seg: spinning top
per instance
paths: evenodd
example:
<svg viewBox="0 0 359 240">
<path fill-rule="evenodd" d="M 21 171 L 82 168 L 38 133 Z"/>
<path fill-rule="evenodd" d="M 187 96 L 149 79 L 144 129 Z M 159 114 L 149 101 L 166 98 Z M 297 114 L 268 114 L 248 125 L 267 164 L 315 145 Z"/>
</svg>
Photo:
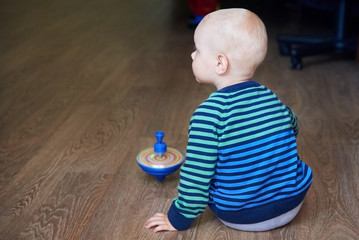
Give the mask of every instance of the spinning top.
<svg viewBox="0 0 359 240">
<path fill-rule="evenodd" d="M 153 148 L 148 148 L 140 152 L 137 156 L 137 160 L 138 164 L 142 169 L 145 172 L 151 175 L 156 176 L 158 180 L 162 181 L 166 175 L 170 175 L 179 169 L 183 162 L 183 156 L 180 151 L 176 149 L 171 147 L 167 147 L 166 143 L 162 141 L 163 137 L 164 137 L 164 133 L 159 131 L 155 133 L 157 140 Z"/>
</svg>

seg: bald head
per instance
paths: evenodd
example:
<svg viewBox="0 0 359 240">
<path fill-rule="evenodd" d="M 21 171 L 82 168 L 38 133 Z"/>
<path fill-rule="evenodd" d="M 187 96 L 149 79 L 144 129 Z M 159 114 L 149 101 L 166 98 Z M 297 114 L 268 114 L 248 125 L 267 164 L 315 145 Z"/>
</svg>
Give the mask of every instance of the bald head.
<svg viewBox="0 0 359 240">
<path fill-rule="evenodd" d="M 208 36 L 208 42 L 214 50 L 224 54 L 227 56 L 231 64 L 232 71 L 240 71 L 240 74 L 248 75 L 248 77 L 251 77 L 258 66 L 264 59 L 267 51 L 267 36 L 265 26 L 259 17 L 249 10 L 238 8 L 234 8 L 232 9 L 225 9 L 216 11 L 209 14 L 205 17 L 199 25 L 196 31 L 200 31 L 205 32 Z"/>
</svg>

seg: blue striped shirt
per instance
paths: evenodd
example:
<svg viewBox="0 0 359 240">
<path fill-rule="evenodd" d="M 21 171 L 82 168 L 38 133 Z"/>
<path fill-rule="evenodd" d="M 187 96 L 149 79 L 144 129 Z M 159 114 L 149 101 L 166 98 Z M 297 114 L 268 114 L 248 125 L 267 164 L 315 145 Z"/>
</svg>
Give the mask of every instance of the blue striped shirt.
<svg viewBox="0 0 359 240">
<path fill-rule="evenodd" d="M 312 181 L 311 169 L 299 159 L 295 137 L 299 131 L 296 117 L 291 110 L 287 107 L 267 88 L 253 81 L 249 81 L 227 87 L 214 93 L 198 107 L 191 118 L 185 164 L 181 168 L 178 196 L 174 201 L 168 213 L 169 220 L 176 229 L 181 230 L 189 228 L 194 219 L 209 206 L 216 216 L 228 222 L 247 224 L 264 221 L 282 214 L 296 207 L 303 199 Z"/>
</svg>

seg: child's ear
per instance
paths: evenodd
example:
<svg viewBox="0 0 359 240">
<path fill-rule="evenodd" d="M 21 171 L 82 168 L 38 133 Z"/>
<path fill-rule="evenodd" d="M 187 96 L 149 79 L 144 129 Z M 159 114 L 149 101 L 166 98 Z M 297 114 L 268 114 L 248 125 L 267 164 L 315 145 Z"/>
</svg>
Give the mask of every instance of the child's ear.
<svg viewBox="0 0 359 240">
<path fill-rule="evenodd" d="M 220 75 L 222 75 L 226 73 L 228 69 L 229 65 L 229 63 L 228 59 L 225 55 L 221 54 L 218 54 L 217 58 L 216 69 L 216 73 Z"/>
</svg>

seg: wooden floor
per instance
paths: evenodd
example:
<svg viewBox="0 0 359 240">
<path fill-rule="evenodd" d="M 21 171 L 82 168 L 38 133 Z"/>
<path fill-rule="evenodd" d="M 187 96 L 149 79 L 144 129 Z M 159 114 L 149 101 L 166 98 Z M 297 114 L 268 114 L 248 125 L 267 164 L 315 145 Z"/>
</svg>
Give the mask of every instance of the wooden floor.
<svg viewBox="0 0 359 240">
<path fill-rule="evenodd" d="M 311 57 L 304 60 L 304 71 L 289 70 L 289 58 L 279 56 L 275 36 L 283 32 L 318 32 L 316 28 L 297 24 L 301 22 L 299 13 L 276 14 L 274 7 L 256 5 L 251 9 L 257 12 L 267 25 L 269 36 L 269 55 L 256 74 L 254 79 L 268 86 L 298 115 L 301 133 L 297 139 L 301 158 L 313 168 L 314 181 L 299 215 L 287 226 L 272 231 L 259 233 L 235 231 L 224 226 L 208 211 L 201 215 L 188 231 L 155 234 L 144 228 L 145 220 L 158 211 L 166 212 L 177 192 L 178 171 L 161 182 L 141 171 L 136 162 L 136 155 L 143 149 L 154 144 L 154 131 L 164 130 L 166 143 L 185 152 L 189 119 L 196 106 L 212 92 L 215 88 L 196 83 L 192 74 L 190 54 L 193 48 L 193 31 L 186 26 L 187 10 L 186 1 L 170 0 L 100 0 L 45 1 L 5 0 L 0 2 L 0 239 L 84 239 L 88 240 L 137 239 L 196 239 L 200 240 L 229 239 L 316 239 L 359 239 L 359 62 L 328 56 Z"/>
</svg>

